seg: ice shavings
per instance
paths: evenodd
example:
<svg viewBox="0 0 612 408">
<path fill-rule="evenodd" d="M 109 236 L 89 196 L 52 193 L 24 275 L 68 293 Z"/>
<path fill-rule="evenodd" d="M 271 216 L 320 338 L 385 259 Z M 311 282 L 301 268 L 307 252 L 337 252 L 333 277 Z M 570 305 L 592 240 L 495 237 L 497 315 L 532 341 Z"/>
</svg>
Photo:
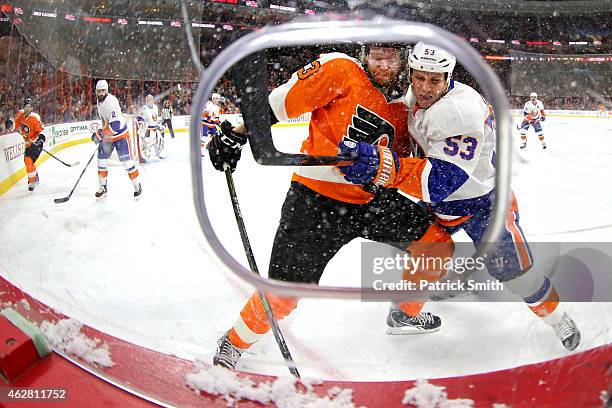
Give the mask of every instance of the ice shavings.
<svg viewBox="0 0 612 408">
<path fill-rule="evenodd" d="M 304 379 L 298 380 L 292 377 L 280 377 L 272 382 L 268 381 L 257 383 L 248 378 L 239 376 L 234 372 L 220 367 L 212 366 L 198 361 L 196 371 L 188 374 L 185 379 L 188 386 L 198 392 L 202 391 L 209 394 L 223 396 L 229 406 L 233 406 L 237 402 L 243 399 L 267 404 L 272 403 L 279 408 L 295 408 L 299 407 L 316 408 L 354 408 L 352 389 L 342 389 L 338 387 L 333 387 L 328 390 L 327 395 L 321 397 L 315 394 L 313 385 L 320 383 L 313 380 Z"/>
<path fill-rule="evenodd" d="M 413 388 L 406 390 L 402 403 L 405 405 L 411 405 L 420 408 L 470 408 L 474 406 L 474 401 L 470 399 L 449 399 L 444 387 L 431 384 L 423 379 L 418 379 L 415 386 Z"/>
<path fill-rule="evenodd" d="M 53 348 L 71 355 L 76 356 L 90 363 L 105 367 L 110 367 L 114 365 L 109 352 L 108 345 L 104 343 L 101 344 L 101 340 L 96 338 L 92 339 L 86 336 L 81 332 L 82 324 L 76 320 L 72 319 L 64 319 L 54 323 L 45 320 L 41 323 L 40 327 L 51 344 Z"/>
</svg>

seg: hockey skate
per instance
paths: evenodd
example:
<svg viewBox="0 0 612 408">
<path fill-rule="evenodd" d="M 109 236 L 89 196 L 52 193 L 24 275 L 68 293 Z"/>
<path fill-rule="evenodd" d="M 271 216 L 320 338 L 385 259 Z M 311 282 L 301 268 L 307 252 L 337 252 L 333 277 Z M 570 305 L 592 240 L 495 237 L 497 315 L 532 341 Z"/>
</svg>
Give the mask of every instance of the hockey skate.
<svg viewBox="0 0 612 408">
<path fill-rule="evenodd" d="M 413 317 L 405 313 L 401 310 L 397 308 L 391 307 L 387 319 L 387 329 L 386 333 L 392 335 L 422 334 L 427 333 L 432 333 L 440 330 L 441 324 L 441 319 L 437 316 L 427 312 L 422 312 Z"/>
<path fill-rule="evenodd" d="M 522 142 L 521 147 L 520 145 L 520 149 L 525 149 L 527 145 L 527 144 L 526 142 Z"/>
<path fill-rule="evenodd" d="M 217 342 L 218 346 L 215 356 L 213 358 L 213 364 L 217 366 L 221 366 L 230 369 L 234 370 L 244 350 L 233 345 L 228 337 L 227 331 Z"/>
<path fill-rule="evenodd" d="M 35 189 L 35 187 L 39 185 L 40 183 L 38 174 L 36 174 L 35 180 L 31 182 L 28 182 L 28 191 L 31 192 Z"/>
<path fill-rule="evenodd" d="M 95 195 L 96 200 L 100 200 L 106 197 L 107 192 L 107 188 L 106 185 L 101 185 Z"/>
<path fill-rule="evenodd" d="M 135 199 L 139 199 L 142 194 L 142 187 L 140 183 L 139 183 L 137 188 L 135 190 L 133 194 L 133 196 Z"/>
<path fill-rule="evenodd" d="M 575 349 L 580 343 L 581 338 L 581 334 L 574 321 L 564 312 L 564 313 L 560 321 L 555 325 L 551 325 L 554 331 L 556 336 L 560 339 L 563 345 L 567 350 L 571 351 Z"/>
<path fill-rule="evenodd" d="M 545 143 L 542 143 L 542 149 L 545 150 L 547 149 L 547 147 Z"/>
</svg>

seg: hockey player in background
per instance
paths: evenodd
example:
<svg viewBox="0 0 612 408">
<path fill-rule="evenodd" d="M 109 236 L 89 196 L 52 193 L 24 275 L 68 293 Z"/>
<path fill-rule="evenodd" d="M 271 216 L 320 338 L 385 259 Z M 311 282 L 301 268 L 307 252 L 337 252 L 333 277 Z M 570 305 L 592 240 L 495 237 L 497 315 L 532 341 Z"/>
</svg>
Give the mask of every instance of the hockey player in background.
<svg viewBox="0 0 612 408">
<path fill-rule="evenodd" d="M 97 110 L 102 122 L 102 128 L 97 130 L 92 136 L 92 141 L 98 145 L 98 172 L 99 188 L 95 195 L 96 199 L 101 199 L 105 197 L 107 193 L 108 159 L 115 148 L 119 158 L 133 184 L 134 189 L 133 198 L 139 198 L 142 193 L 142 187 L 140 181 L 139 174 L 136 164 L 132 158 L 128 141 L 129 137 L 129 130 L 118 101 L 116 97 L 108 92 L 108 84 L 106 80 L 99 80 L 96 84 Z"/>
<path fill-rule="evenodd" d="M 342 247 L 358 237 L 389 244 L 401 249 L 410 251 L 413 256 L 429 256 L 428 250 L 438 250 L 437 256 L 446 257 L 452 255 L 453 245 L 449 234 L 438 226 L 429 212 L 391 188 L 377 191 L 353 184 L 343 178 L 335 166 L 299 167 L 293 176 L 281 213 L 280 221 L 273 244 L 268 277 L 276 280 L 318 284 L 327 264 Z M 309 136 L 302 145 L 302 152 L 315 155 L 336 155 L 338 143 L 344 138 L 369 144 L 392 146 L 402 155 L 408 155 L 412 147 L 407 132 L 407 110 L 400 98 L 404 94 L 398 83 L 404 49 L 401 45 L 364 45 L 362 62 L 341 53 L 324 54 L 292 75 L 289 81 L 273 90 L 269 96 L 272 118 L 282 121 L 311 112 Z M 233 369 L 244 350 L 250 347 L 270 329 L 258 294 L 254 293 L 242 310 L 233 327 L 221 337 L 212 363 Z M 425 333 L 439 330 L 441 323 L 440 317 L 421 311 L 424 302 L 405 302 L 396 308 L 387 324 L 393 333 Z M 222 171 L 225 162 L 234 170 L 240 155 L 240 148 L 247 142 L 243 124 L 234 129 L 228 121 L 221 123 L 221 134 L 213 137 L 208 147 L 210 158 L 216 169 Z M 298 299 L 268 294 L 275 318 L 282 319 L 295 309 Z M 413 279 L 438 280 L 443 271 L 414 271 Z M 422 242 L 439 242 L 439 245 L 423 246 Z"/>
<path fill-rule="evenodd" d="M 139 116 L 144 121 L 145 129 L 145 140 L 151 137 L 156 138 L 156 132 L 159 131 L 162 138 L 164 137 L 164 131 L 160 128 L 159 119 L 160 121 L 159 109 L 156 103 L 155 104 L 153 95 L 149 94 L 145 98 L 145 104 L 141 108 Z M 159 158 L 161 159 L 165 158 L 164 142 L 160 142 Z"/>
<path fill-rule="evenodd" d="M 343 173 L 349 175 L 357 169 L 367 175 L 360 180 L 359 185 L 372 182 L 376 185 L 399 189 L 412 196 L 423 200 L 434 212 L 440 224 L 452 234 L 462 228 L 477 246 L 480 242 L 490 220 L 495 191 L 495 126 L 492 115 L 485 101 L 473 88 L 452 80 L 455 57 L 439 47 L 418 43 L 409 55 L 409 72 L 411 84 L 405 98 L 409 114 L 409 131 L 425 154 L 424 158 L 402 158 L 392 151 L 393 146 L 377 148 L 363 142 L 355 146 L 339 145 L 344 153 L 352 153 L 359 158 L 353 165 L 341 168 Z M 559 296 L 548 278 L 532 270 L 532 255 L 519 224 L 519 209 L 514 195 L 506 219 L 506 225 L 495 250 L 486 263 L 489 273 L 500 281 L 512 292 L 523 298 L 529 309 L 551 327 L 566 349 L 573 350 L 580 344 L 580 331 L 559 303 Z M 385 170 L 382 157 L 394 163 L 386 178 L 381 177 Z"/>
<path fill-rule="evenodd" d="M 28 97 L 24 103 L 23 109 L 19 110 L 15 116 L 15 130 L 23 137 L 25 146 L 24 159 L 28 181 L 28 191 L 33 191 L 35 186 L 39 184 L 39 176 L 35 163 L 42 151 L 44 143 L 46 139 L 42 132 L 44 127 L 38 114 L 33 112 L 32 100 Z"/>
<path fill-rule="evenodd" d="M 204 150 L 210 139 L 218 133 L 218 129 L 220 125 L 220 117 L 221 109 L 219 104 L 221 100 L 221 95 L 217 93 L 213 93 L 210 99 L 206 104 L 202 113 L 202 131 L 201 142 L 202 154 L 204 154 Z"/>
<path fill-rule="evenodd" d="M 540 140 L 543 149 L 546 149 L 541 122 L 545 121 L 546 117 L 543 104 L 538 98 L 537 93 L 533 92 L 530 95 L 530 100 L 525 103 L 524 108 L 524 119 L 520 126 L 521 142 L 522 142 L 520 148 L 523 149 L 527 146 L 527 135 L 529 127 L 533 127 L 536 135 Z"/>
<path fill-rule="evenodd" d="M 173 129 L 172 122 L 173 110 L 171 102 L 169 99 L 166 99 L 163 104 L 161 116 L 162 116 L 162 122 L 165 127 L 170 130 L 169 131 L 171 136 L 171 138 L 175 138 L 174 130 Z"/>
</svg>

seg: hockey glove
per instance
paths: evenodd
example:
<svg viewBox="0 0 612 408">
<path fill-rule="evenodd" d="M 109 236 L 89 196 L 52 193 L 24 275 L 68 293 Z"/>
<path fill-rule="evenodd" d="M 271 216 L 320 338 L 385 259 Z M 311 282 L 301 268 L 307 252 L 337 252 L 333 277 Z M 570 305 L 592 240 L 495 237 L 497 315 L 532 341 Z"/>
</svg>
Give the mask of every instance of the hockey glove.
<svg viewBox="0 0 612 408">
<path fill-rule="evenodd" d="M 44 143 L 46 139 L 44 135 L 40 134 L 37 138 L 33 143 L 36 146 L 41 149 L 42 149 Z"/>
<path fill-rule="evenodd" d="M 102 137 L 99 130 L 96 132 L 92 133 L 91 138 L 91 139 L 97 146 L 101 141 Z"/>
<path fill-rule="evenodd" d="M 232 172 L 235 170 L 241 155 L 241 150 L 248 140 L 246 135 L 235 132 L 230 122 L 226 120 L 221 124 L 219 133 L 212 136 L 211 140 L 207 147 L 212 165 L 213 164 L 214 168 L 220 171 L 224 171 L 224 164 L 228 164 Z"/>
<path fill-rule="evenodd" d="M 373 145 L 363 142 L 357 142 L 344 138 L 339 145 L 339 156 L 343 159 L 352 159 L 356 160 L 350 165 L 346 166 L 338 166 L 339 170 L 343 173 L 346 180 L 354 184 L 365 185 L 372 183 L 377 186 L 382 187 L 386 187 L 392 184 L 399 169 L 399 161 L 395 152 L 386 146 L 377 145 Z"/>
</svg>

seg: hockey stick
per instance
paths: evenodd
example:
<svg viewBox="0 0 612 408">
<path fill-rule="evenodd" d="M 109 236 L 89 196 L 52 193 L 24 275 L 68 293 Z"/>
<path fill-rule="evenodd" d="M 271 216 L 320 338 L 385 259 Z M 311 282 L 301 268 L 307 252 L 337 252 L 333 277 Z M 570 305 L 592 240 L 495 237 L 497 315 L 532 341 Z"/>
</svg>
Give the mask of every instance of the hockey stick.
<svg viewBox="0 0 612 408">
<path fill-rule="evenodd" d="M 64 165 L 68 167 L 72 167 L 77 165 L 81 162 L 77 161 L 75 162 L 70 164 L 65 162 L 57 157 L 53 154 L 45 149 L 46 148 L 41 148 L 41 150 L 48 154 L 50 156 L 58 161 Z M 25 142 L 28 140 L 20 131 L 19 133 Z"/>
<path fill-rule="evenodd" d="M 250 245 L 244 221 L 241 213 L 234 183 L 231 170 L 229 165 L 225 164 L 224 169 L 229 192 L 235 216 L 243 245 L 251 270 L 259 275 L 259 273 L 252 249 Z M 274 334 L 277 343 L 289 370 L 296 378 L 300 378 L 300 375 L 288 348 L 277 321 L 272 312 L 271 306 L 264 292 L 258 291 L 259 296 L 266 314 L 271 329 Z"/>
<path fill-rule="evenodd" d="M 43 151 L 53 158 L 55 159 L 64 165 L 68 167 L 71 167 L 76 166 L 81 163 L 77 160 L 76 162 L 72 163 L 67 163 L 57 157 L 45 149 L 43 147 L 42 151 Z"/>
<path fill-rule="evenodd" d="M 62 203 L 66 202 L 70 199 L 78 184 L 83 175 L 91 162 L 96 154 L 98 150 L 97 146 L 95 150 L 86 164 L 83 169 L 72 189 L 69 194 L 65 197 L 58 198 L 54 199 L 55 204 L 56 203 Z"/>
</svg>

